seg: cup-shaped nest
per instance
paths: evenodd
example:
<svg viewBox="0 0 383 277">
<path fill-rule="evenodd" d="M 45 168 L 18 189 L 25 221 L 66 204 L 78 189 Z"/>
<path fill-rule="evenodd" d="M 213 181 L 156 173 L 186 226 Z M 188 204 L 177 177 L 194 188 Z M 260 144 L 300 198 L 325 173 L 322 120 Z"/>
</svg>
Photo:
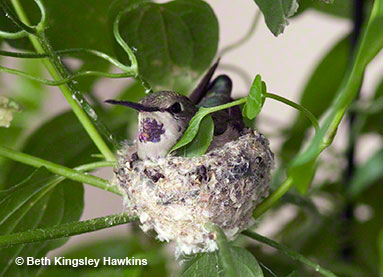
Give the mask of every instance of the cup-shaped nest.
<svg viewBox="0 0 383 277">
<path fill-rule="evenodd" d="M 261 200 L 269 194 L 270 171 L 273 166 L 273 154 L 269 148 L 269 141 L 261 134 L 252 130 L 246 130 L 238 139 L 227 143 L 223 146 L 214 149 L 200 157 L 187 157 L 171 156 L 154 160 L 138 160 L 134 150 L 134 146 L 126 146 L 120 151 L 119 163 L 115 171 L 119 186 L 125 197 L 124 206 L 127 212 L 140 218 L 141 227 L 145 232 L 154 229 L 158 235 L 158 239 L 167 241 L 174 240 L 177 244 L 176 255 L 203 252 L 210 252 L 216 250 L 217 246 L 214 235 L 205 228 L 205 224 L 209 222 L 216 224 L 223 230 L 229 240 L 234 239 L 239 233 L 253 224 L 252 213 L 254 209 Z"/>
</svg>

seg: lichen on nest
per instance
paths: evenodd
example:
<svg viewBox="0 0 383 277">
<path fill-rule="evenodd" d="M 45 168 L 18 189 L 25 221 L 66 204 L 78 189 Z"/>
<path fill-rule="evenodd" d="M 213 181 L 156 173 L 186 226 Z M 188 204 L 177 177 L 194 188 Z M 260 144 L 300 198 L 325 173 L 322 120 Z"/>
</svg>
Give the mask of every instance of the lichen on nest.
<svg viewBox="0 0 383 277">
<path fill-rule="evenodd" d="M 223 230 L 229 240 L 233 240 L 240 232 L 254 224 L 252 213 L 257 204 L 269 194 L 270 172 L 273 166 L 273 154 L 270 149 L 268 140 L 261 134 L 255 131 L 246 129 L 238 139 L 227 143 L 223 146 L 214 149 L 202 156 L 193 158 L 174 156 L 152 160 L 138 160 L 134 145 L 127 145 L 120 150 L 118 165 L 115 172 L 119 186 L 125 197 L 124 206 L 127 212 L 140 218 L 141 228 L 146 232 L 153 229 L 158 235 L 158 239 L 162 241 L 174 240 L 177 244 L 176 255 L 203 252 L 210 252 L 216 250 L 217 246 L 214 235 L 205 228 L 205 224 L 209 222 L 216 224 Z"/>
</svg>

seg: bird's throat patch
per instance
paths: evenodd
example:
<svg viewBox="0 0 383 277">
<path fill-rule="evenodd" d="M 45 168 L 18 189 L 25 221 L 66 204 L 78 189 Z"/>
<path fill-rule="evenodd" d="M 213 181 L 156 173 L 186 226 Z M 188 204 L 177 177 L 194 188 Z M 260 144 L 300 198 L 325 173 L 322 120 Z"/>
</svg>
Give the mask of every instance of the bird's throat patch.
<svg viewBox="0 0 383 277">
<path fill-rule="evenodd" d="M 156 119 L 146 118 L 142 120 L 140 125 L 141 127 L 139 131 L 138 138 L 140 142 L 151 142 L 155 143 L 160 142 L 161 138 L 160 139 L 161 135 L 165 133 L 165 131 L 163 128 L 163 123 L 159 124 Z"/>
</svg>

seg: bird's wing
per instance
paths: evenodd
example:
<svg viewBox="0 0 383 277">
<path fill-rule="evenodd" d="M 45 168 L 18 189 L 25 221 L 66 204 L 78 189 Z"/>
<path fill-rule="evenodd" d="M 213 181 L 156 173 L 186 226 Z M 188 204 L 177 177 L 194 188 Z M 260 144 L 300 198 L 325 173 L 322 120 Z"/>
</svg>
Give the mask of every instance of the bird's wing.
<svg viewBox="0 0 383 277">
<path fill-rule="evenodd" d="M 218 59 L 216 63 L 213 64 L 213 65 L 204 76 L 201 80 L 197 87 L 195 88 L 189 97 L 189 98 L 195 105 L 201 101 L 201 100 L 206 94 L 208 90 L 208 88 L 210 84 L 211 79 L 215 71 L 218 66 L 220 59 Z"/>
</svg>

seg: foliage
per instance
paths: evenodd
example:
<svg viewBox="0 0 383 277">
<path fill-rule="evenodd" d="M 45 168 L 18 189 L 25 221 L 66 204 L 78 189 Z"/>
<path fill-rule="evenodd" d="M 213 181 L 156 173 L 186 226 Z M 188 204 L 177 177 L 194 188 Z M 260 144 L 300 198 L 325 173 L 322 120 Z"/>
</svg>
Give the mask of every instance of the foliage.
<svg viewBox="0 0 383 277">
<path fill-rule="evenodd" d="M 115 166 L 114 153 L 136 124 L 135 113 L 117 108 L 105 109 L 93 92 L 94 84 L 102 78 L 133 78 L 137 79 L 119 93 L 119 98 L 136 102 L 152 89 L 175 90 L 187 95 L 216 57 L 219 38 L 219 25 L 215 13 L 208 3 L 201 0 L 175 0 L 160 4 L 147 0 L 86 0 L 80 1 L 0 0 L 0 46 L 7 44 L 13 48 L 11 52 L 0 49 L 0 55 L 22 59 L 20 71 L 0 65 L 0 73 L 17 75 L 18 85 L 12 88 L 12 99 L 22 107 L 22 112 L 15 114 L 9 128 L 0 127 L 0 248 L 0 266 L 0 276 L 60 275 L 88 275 L 169 276 L 169 266 L 173 261 L 164 254 L 164 245 L 150 239 L 134 226 L 126 238 L 105 240 L 85 246 L 81 245 L 65 254 L 67 258 L 140 257 L 149 259 L 149 267 L 111 267 L 71 269 L 63 268 L 19 267 L 13 262 L 16 257 L 43 257 L 66 242 L 70 236 L 128 223 L 136 220 L 125 213 L 82 221 L 84 183 L 118 194 L 118 188 L 111 186 L 108 181 L 90 174 L 95 168 Z M 273 99 L 300 111 L 293 122 L 281 130 L 284 142 L 276 157 L 281 160 L 275 179 L 274 191 L 254 211 L 255 218 L 270 210 L 276 212 L 294 204 L 298 211 L 275 235 L 282 244 L 248 230 L 237 241 L 229 242 L 218 226 L 207 226 L 216 238 L 219 251 L 188 257 L 181 276 L 313 276 L 317 273 L 326 276 L 376 276 L 383 269 L 382 222 L 380 197 L 382 190 L 383 155 L 381 150 L 374 153 L 363 164 L 356 164 L 352 155 L 358 145 L 356 141 L 362 133 L 382 136 L 383 78 L 369 99 L 358 100 L 358 96 L 366 67 L 383 48 L 383 0 L 366 1 L 362 13 L 366 18 L 356 45 L 350 38 L 356 31 L 337 42 L 324 56 L 312 73 L 301 94 L 300 102 L 296 103 L 268 91 L 260 75 L 255 76 L 248 96 L 223 105 L 207 108 L 201 107 L 191 121 L 183 136 L 171 150 L 188 157 L 204 155 L 213 139 L 214 127 L 211 113 L 241 105 L 243 120 L 255 120 L 267 99 Z M 294 17 L 310 9 L 356 21 L 348 1 L 339 0 L 332 4 L 325 1 L 287 0 L 254 0 L 273 35 L 279 36 Z M 317 170 L 328 171 L 319 154 L 331 145 L 340 123 L 349 110 L 356 119 L 350 128 L 349 152 L 339 158 L 348 160 L 345 176 L 326 180 L 312 187 L 311 183 Z M 47 120 L 39 120 L 47 93 L 43 84 L 58 86 L 72 109 Z M 322 198 L 330 204 L 328 210 L 322 212 L 312 200 Z M 250 238 L 278 249 L 273 253 L 251 243 Z M 69 55 L 81 61 L 79 69 L 72 69 L 66 59 Z M 342 169 L 335 161 L 340 157 L 328 151 L 336 170 L 341 173 Z M 40 124 L 31 132 L 28 128 L 35 120 Z M 9 105 L 0 104 L 0 108 L 8 113 Z M 316 130 L 313 138 L 307 137 L 312 128 Z M 44 67 L 52 79 L 45 79 Z M 107 72 L 117 66 L 119 73 Z M 364 211 L 364 217 L 358 216 L 358 211 Z M 325 117 L 319 125 L 318 117 Z M 86 100 L 92 99 L 92 107 Z M 233 50 L 238 44 L 226 49 Z"/>
</svg>

